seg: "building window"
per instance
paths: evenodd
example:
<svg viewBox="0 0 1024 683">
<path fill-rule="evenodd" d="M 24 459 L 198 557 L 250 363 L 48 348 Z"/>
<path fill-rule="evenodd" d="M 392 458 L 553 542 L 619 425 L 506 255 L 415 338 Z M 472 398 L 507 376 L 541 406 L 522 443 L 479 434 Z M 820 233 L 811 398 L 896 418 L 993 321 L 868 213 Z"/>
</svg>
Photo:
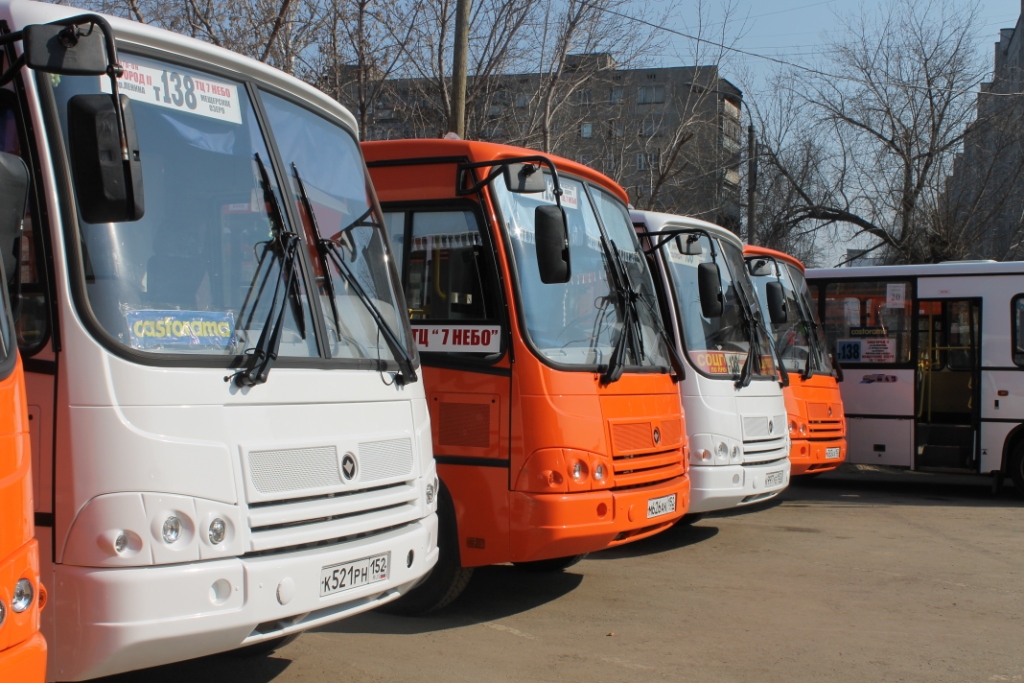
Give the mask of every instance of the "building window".
<svg viewBox="0 0 1024 683">
<path fill-rule="evenodd" d="M 593 123 L 582 123 L 580 126 L 580 137 L 588 139 L 593 137 Z"/>
<path fill-rule="evenodd" d="M 608 134 L 610 138 L 621 138 L 624 134 L 624 123 L 620 120 L 613 119 L 608 121 Z"/>
<path fill-rule="evenodd" d="M 588 89 L 583 89 L 578 91 L 577 92 L 577 103 L 582 106 L 589 106 L 593 104 L 593 95 L 592 90 Z"/>
<path fill-rule="evenodd" d="M 659 161 L 659 153 L 655 152 L 656 153 L 642 154 L 637 154 L 636 159 L 637 171 L 646 171 L 656 169 Z"/>
<path fill-rule="evenodd" d="M 637 101 L 638 104 L 655 104 L 664 103 L 665 99 L 665 89 L 663 85 L 651 85 L 647 86 L 642 86 L 638 88 Z"/>
<path fill-rule="evenodd" d="M 624 95 L 624 88 L 620 87 L 614 87 L 609 89 L 609 104 L 617 105 L 623 103 L 625 98 Z"/>
<path fill-rule="evenodd" d="M 640 128 L 640 135 L 643 137 L 653 137 L 662 135 L 661 122 L 652 120 L 642 120 Z"/>
<path fill-rule="evenodd" d="M 515 96 L 515 101 L 514 103 L 516 108 L 525 108 L 529 107 L 531 96 L 527 93 L 517 93 Z"/>
<path fill-rule="evenodd" d="M 619 164 L 617 155 L 613 154 L 607 154 L 604 159 L 604 173 L 611 176 L 617 172 Z"/>
</svg>

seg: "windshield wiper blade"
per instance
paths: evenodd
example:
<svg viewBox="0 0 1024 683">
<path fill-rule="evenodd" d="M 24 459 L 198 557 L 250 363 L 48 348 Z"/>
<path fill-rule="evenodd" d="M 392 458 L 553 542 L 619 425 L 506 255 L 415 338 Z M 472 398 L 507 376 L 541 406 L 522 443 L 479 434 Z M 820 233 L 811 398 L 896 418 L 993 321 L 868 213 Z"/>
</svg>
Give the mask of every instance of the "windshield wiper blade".
<svg viewBox="0 0 1024 683">
<path fill-rule="evenodd" d="M 398 363 L 400 371 L 396 378 L 399 384 L 409 384 L 417 381 L 418 377 L 414 369 L 412 359 L 396 334 L 384 319 L 383 315 L 373 302 L 345 261 L 340 244 L 332 239 L 320 237 L 319 226 L 305 187 L 296 164 L 291 163 L 300 196 L 314 232 L 318 239 L 317 244 L 325 272 L 325 278 L 335 320 L 339 330 L 342 326 L 335 299 L 336 292 L 329 264 L 333 263 L 338 271 L 347 282 L 373 319 Z M 377 227 L 375 222 L 365 223 L 365 219 L 371 214 L 372 206 L 353 222 L 341 230 L 338 235 L 344 234 L 352 228 L 360 225 Z M 355 248 L 354 241 L 351 248 Z"/>
<path fill-rule="evenodd" d="M 616 246 L 602 234 L 601 240 L 611 272 L 610 283 L 622 304 L 622 328 L 601 380 L 602 384 L 609 384 L 618 380 L 624 371 L 627 345 L 633 348 L 637 361 L 644 356 L 638 313 L 636 309 L 636 301 L 639 296 L 632 286 Z"/>
<path fill-rule="evenodd" d="M 290 302 L 302 338 L 306 339 L 305 324 L 299 287 L 298 272 L 299 239 L 295 233 L 286 229 L 281 208 L 271 186 L 267 168 L 257 152 L 254 157 L 259 170 L 265 201 L 271 207 L 272 237 L 263 244 L 263 250 L 258 260 L 252 283 L 240 310 L 241 319 L 255 290 L 256 294 L 251 300 L 252 305 L 245 328 L 249 329 L 253 316 L 269 281 L 271 266 L 267 264 L 280 261 L 280 268 L 267 317 L 256 346 L 245 351 L 249 359 L 244 368 L 225 378 L 226 381 L 233 379 L 238 386 L 252 386 L 266 382 L 271 368 L 278 356 L 284 325 L 285 313 Z"/>
</svg>

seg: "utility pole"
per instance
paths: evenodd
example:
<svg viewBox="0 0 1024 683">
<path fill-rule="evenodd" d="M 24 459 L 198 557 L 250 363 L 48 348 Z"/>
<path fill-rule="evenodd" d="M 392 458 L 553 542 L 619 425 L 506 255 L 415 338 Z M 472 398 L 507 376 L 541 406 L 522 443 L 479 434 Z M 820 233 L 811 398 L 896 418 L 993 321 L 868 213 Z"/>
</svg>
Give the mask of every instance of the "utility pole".
<svg viewBox="0 0 1024 683">
<path fill-rule="evenodd" d="M 754 127 L 751 122 L 748 126 L 748 176 L 747 209 L 747 239 L 749 244 L 753 245 L 757 243 L 755 214 L 756 210 L 757 186 L 757 174 L 758 170 L 757 159 L 757 148 Z"/>
<path fill-rule="evenodd" d="M 457 0 L 453 65 L 451 105 L 450 121 L 449 128 L 461 138 L 465 138 L 465 112 L 468 63 L 468 35 L 470 16 L 471 0 Z"/>
</svg>

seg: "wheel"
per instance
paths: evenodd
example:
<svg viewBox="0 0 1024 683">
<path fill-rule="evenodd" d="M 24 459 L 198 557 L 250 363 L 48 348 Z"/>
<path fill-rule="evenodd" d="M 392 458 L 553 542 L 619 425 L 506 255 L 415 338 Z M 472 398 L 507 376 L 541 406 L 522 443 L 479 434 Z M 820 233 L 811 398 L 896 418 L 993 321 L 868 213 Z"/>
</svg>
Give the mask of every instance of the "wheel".
<svg viewBox="0 0 1024 683">
<path fill-rule="evenodd" d="M 380 612 L 405 616 L 423 615 L 440 609 L 451 603 L 466 589 L 474 569 L 461 567 L 455 510 L 447 489 L 442 481 L 440 488 L 438 503 L 438 540 L 439 556 L 437 562 L 425 580 L 406 594 L 397 599 L 378 608 Z"/>
<path fill-rule="evenodd" d="M 1016 494 L 1021 497 L 1024 497 L 1024 445 L 1017 448 L 1010 460 L 1009 469 L 1009 474 L 1013 482 Z"/>
<path fill-rule="evenodd" d="M 676 526 L 689 526 L 699 521 L 704 517 L 704 513 L 690 513 L 683 516 L 676 522 Z"/>
<path fill-rule="evenodd" d="M 271 639 L 233 650 L 228 653 L 233 656 L 242 658 L 266 656 L 294 641 L 300 634 L 296 633 L 289 635 Z"/>
<path fill-rule="evenodd" d="M 543 560 L 524 562 L 514 562 L 513 565 L 519 569 L 532 572 L 547 573 L 560 572 L 578 563 L 586 557 L 587 553 L 577 555 Z"/>
</svg>

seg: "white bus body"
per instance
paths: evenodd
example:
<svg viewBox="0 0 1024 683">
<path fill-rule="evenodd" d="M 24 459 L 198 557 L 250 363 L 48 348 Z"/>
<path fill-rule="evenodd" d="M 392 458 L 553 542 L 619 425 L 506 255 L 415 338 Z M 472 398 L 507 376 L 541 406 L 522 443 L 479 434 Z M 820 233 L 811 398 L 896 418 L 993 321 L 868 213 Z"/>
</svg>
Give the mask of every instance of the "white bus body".
<svg viewBox="0 0 1024 683">
<path fill-rule="evenodd" d="M 663 233 L 682 230 L 684 245 L 688 235 L 697 235 L 695 242 L 701 245 L 699 254 L 684 254 L 674 238 L 651 236 L 652 243 L 668 240 L 655 252 L 659 298 L 671 303 L 662 306 L 674 332 L 676 347 L 686 364 L 686 378 L 679 384 L 689 439 L 691 490 L 690 513 L 701 513 L 760 502 L 776 496 L 788 485 L 790 476 L 788 418 L 768 335 L 762 328 L 759 336 L 765 367 L 742 386 L 738 379 L 750 345 L 751 307 L 760 310 L 742 258 L 743 243 L 730 231 L 699 219 L 645 211 L 631 211 L 634 224 L 640 232 Z M 704 317 L 692 271 L 701 263 L 712 263 L 712 247 L 720 270 L 726 310 L 717 320 Z"/>
<path fill-rule="evenodd" d="M 1024 490 L 1024 373 L 1024 262 L 964 263 L 807 270 L 808 283 L 817 299 L 828 342 L 844 372 L 845 381 L 840 385 L 848 422 L 848 462 L 887 465 L 920 470 L 1012 475 L 1019 490 Z"/>
<path fill-rule="evenodd" d="M 263 381 L 244 386 L 230 378 L 249 361 L 262 328 L 272 328 L 270 292 L 283 280 L 285 256 L 255 260 L 276 229 L 316 236 L 296 209 L 300 167 L 319 222 L 364 220 L 339 232 L 346 260 L 407 349 L 413 346 L 382 230 L 366 223 L 378 214 L 356 141 L 356 122 L 349 112 L 324 94 L 270 67 L 219 48 L 141 24 L 110 18 L 124 72 L 121 91 L 131 99 L 144 173 L 146 213 L 138 222 L 88 224 L 80 214 L 62 128 L 74 93 L 111 92 L 105 76 L 58 76 L 23 68 L 0 102 L 6 145 L 18 145 L 36 180 L 22 259 L 23 306 L 19 328 L 30 401 L 37 532 L 49 602 L 43 616 L 51 680 L 80 680 L 201 656 L 278 638 L 356 614 L 397 598 L 416 584 L 436 563 L 436 481 L 423 383 L 395 381 L 397 365 L 353 289 L 338 283 L 333 318 L 323 279 L 340 282 L 341 266 L 317 265 L 304 243 L 287 262 L 298 284 L 282 289 L 280 358 Z M 63 6 L 16 1 L 0 5 L 0 16 L 10 32 L 82 13 Z M 253 286 L 260 271 L 270 279 L 264 296 Z M 253 295 L 246 319 L 244 295 Z"/>
</svg>

